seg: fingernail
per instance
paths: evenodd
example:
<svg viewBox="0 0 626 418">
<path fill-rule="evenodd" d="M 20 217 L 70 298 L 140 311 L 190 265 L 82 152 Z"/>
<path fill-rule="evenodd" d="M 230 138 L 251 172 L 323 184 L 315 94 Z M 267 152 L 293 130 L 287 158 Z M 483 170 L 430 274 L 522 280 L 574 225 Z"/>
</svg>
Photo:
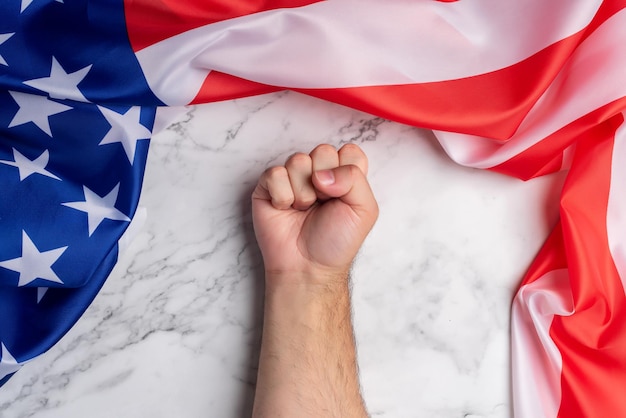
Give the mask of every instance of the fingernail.
<svg viewBox="0 0 626 418">
<path fill-rule="evenodd" d="M 315 173 L 319 182 L 323 185 L 330 185 L 334 183 L 335 182 L 335 178 L 334 174 L 332 170 L 320 170 Z"/>
</svg>

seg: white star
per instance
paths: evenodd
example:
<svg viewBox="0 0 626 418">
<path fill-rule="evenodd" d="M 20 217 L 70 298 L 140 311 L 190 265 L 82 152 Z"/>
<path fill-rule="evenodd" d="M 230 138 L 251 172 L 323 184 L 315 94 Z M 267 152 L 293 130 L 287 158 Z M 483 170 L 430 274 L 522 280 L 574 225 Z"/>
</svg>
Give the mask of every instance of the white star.
<svg viewBox="0 0 626 418">
<path fill-rule="evenodd" d="M 102 140 L 99 145 L 109 144 L 118 142 L 122 145 L 130 163 L 133 164 L 137 141 L 151 138 L 151 131 L 140 123 L 140 107 L 131 107 L 126 113 L 121 114 L 104 107 L 98 106 L 98 108 L 111 126 L 111 128 Z"/>
<path fill-rule="evenodd" d="M 49 117 L 56 114 L 72 109 L 72 107 L 49 100 L 47 97 L 17 92 L 9 91 L 14 101 L 18 104 L 19 108 L 17 112 L 9 124 L 9 128 L 24 124 L 30 122 L 34 123 L 38 127 L 52 138 L 51 129 L 49 123 Z"/>
<path fill-rule="evenodd" d="M 20 13 L 24 12 L 25 9 L 31 4 L 33 0 L 22 0 L 21 5 L 21 9 Z M 59 3 L 63 3 L 63 0 L 54 0 Z"/>
<path fill-rule="evenodd" d="M 18 363 L 8 350 L 4 344 L 5 343 L 0 343 L 1 349 L 1 353 L 2 357 L 0 360 L 0 380 L 18 371 L 22 366 L 22 364 Z"/>
<path fill-rule="evenodd" d="M 31 4 L 33 0 L 22 0 L 21 4 L 21 8 L 20 12 L 22 12 Z"/>
<path fill-rule="evenodd" d="M 67 99 L 85 102 L 88 102 L 78 87 L 78 85 L 85 77 L 90 70 L 92 66 L 90 65 L 72 73 L 67 73 L 58 62 L 55 57 L 52 57 L 52 62 L 50 76 L 26 81 L 23 83 L 29 86 L 47 92 L 51 98 L 58 99 Z"/>
<path fill-rule="evenodd" d="M 38 174 L 58 180 L 62 180 L 60 178 L 54 175 L 45 169 L 49 161 L 49 153 L 47 149 L 38 157 L 33 160 L 27 158 L 14 148 L 13 147 L 14 161 L 10 161 L 0 160 L 0 164 L 5 164 L 10 166 L 17 167 L 19 171 L 20 181 L 22 181 L 33 174 Z"/>
<path fill-rule="evenodd" d="M 0 267 L 20 273 L 19 277 L 18 286 L 24 286 L 38 279 L 46 280 L 52 282 L 63 284 L 63 282 L 56 274 L 51 267 L 58 259 L 68 247 L 64 247 L 42 252 L 39 251 L 25 231 L 22 231 L 22 257 L 4 261 L 0 261 Z"/>
<path fill-rule="evenodd" d="M 115 205 L 119 190 L 119 182 L 106 196 L 101 197 L 83 185 L 85 201 L 69 202 L 62 204 L 65 206 L 87 213 L 88 219 L 89 236 L 91 236 L 104 219 L 108 219 L 113 220 L 129 222 L 131 219 L 114 207 Z"/>
<path fill-rule="evenodd" d="M 0 45 L 1 45 L 15 34 L 13 33 L 7 33 L 5 34 L 0 34 Z M 8 66 L 8 65 L 4 58 L 0 54 L 0 64 L 3 65 Z"/>
</svg>

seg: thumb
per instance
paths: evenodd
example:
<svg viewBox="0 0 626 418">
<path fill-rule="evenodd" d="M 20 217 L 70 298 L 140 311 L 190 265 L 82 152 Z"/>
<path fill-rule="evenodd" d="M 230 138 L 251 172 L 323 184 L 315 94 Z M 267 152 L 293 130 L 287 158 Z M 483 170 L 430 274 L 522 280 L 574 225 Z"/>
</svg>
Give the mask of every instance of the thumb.
<svg viewBox="0 0 626 418">
<path fill-rule="evenodd" d="M 313 173 L 312 180 L 314 187 L 331 198 L 336 198 L 348 205 L 361 216 L 371 216 L 374 221 L 378 215 L 378 206 L 366 177 L 358 166 L 354 165 L 344 165 L 328 170 L 320 170 Z"/>
</svg>

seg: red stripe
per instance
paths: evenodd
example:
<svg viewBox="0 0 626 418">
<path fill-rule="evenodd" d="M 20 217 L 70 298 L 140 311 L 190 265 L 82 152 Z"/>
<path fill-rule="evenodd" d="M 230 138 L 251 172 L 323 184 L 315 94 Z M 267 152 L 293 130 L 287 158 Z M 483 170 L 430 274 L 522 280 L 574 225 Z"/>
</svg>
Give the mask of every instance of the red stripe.
<svg viewBox="0 0 626 418">
<path fill-rule="evenodd" d="M 626 109 L 626 97 L 605 105 L 567 125 L 534 145 L 505 162 L 490 169 L 494 171 L 526 180 L 560 170 L 562 165 L 562 152 L 572 144 L 584 139 L 598 125 Z"/>
<path fill-rule="evenodd" d="M 497 139 L 505 141 L 513 135 L 530 109 L 550 84 L 579 42 L 582 31 L 550 46 L 528 58 L 512 66 L 486 74 L 449 81 L 406 85 L 378 86 L 336 89 L 299 89 L 300 92 L 341 104 L 403 123 L 434 129 L 458 132 Z"/>
<path fill-rule="evenodd" d="M 299 89 L 300 92 L 358 109 L 399 122 L 439 130 L 457 132 L 505 141 L 511 138 L 528 112 L 554 79 L 576 47 L 604 22 L 616 13 L 626 7 L 626 0 L 604 1 L 595 17 L 585 29 L 552 45 L 522 61 L 504 69 L 472 77 L 449 81 L 409 85 L 375 86 L 341 89 Z M 558 160 L 554 160 L 551 168 L 556 167 Z"/>
<path fill-rule="evenodd" d="M 146 47 L 168 38 L 192 29 L 220 21 L 263 11 L 281 8 L 295 8 L 318 2 L 319 0 L 185 0 L 125 0 L 125 11 L 128 34 L 132 48 L 136 52 Z"/>
<path fill-rule="evenodd" d="M 603 5 L 587 29 L 554 44 L 515 65 L 486 74 L 450 81 L 406 85 L 374 86 L 339 89 L 299 89 L 300 92 L 341 104 L 403 123 L 441 130 L 459 132 L 506 141 L 515 133 L 521 122 L 561 69 L 564 63 L 582 40 L 603 22 L 623 7 L 626 0 L 616 0 Z M 128 1 L 127 6 L 130 38 L 137 49 L 146 45 L 142 38 L 150 38 L 152 43 L 165 38 L 164 28 L 176 28 L 175 33 L 225 18 L 239 16 L 251 9 L 280 7 L 280 1 L 276 0 L 270 5 L 260 2 L 254 6 L 245 6 L 223 5 L 210 12 L 204 2 L 200 2 L 201 9 L 191 16 L 187 14 L 182 16 L 182 26 L 172 22 L 171 10 L 163 8 L 164 2 L 174 0 L 162 0 L 149 7 L 144 2 Z M 192 103 L 199 103 L 236 98 L 275 91 L 280 89 L 212 71 L 206 79 Z M 559 168 L 559 158 L 556 154 L 546 170 L 537 169 L 530 176 Z M 310 0 L 301 0 L 290 5 L 295 7 L 315 2 Z M 174 2 L 173 9 L 180 9 L 178 3 Z M 148 19 L 145 15 L 153 15 L 158 17 Z M 201 0 L 193 0 L 192 5 Z M 520 177 L 529 175 L 515 174 Z"/>
<path fill-rule="evenodd" d="M 625 8 L 626 8 L 626 0 L 604 0 L 600 6 L 594 18 L 587 27 L 586 31 L 585 38 L 595 31 L 599 26 L 616 13 Z"/>
<path fill-rule="evenodd" d="M 559 417 L 622 417 L 626 412 L 626 398 L 617 392 L 626 386 L 626 303 L 623 286 L 609 251 L 606 224 L 614 134 L 623 118 L 619 115 L 590 131 L 578 144 L 571 170 L 564 188 L 561 203 L 562 224 L 575 312 L 571 317 L 554 317 L 550 335 L 559 348 L 563 359 L 562 378 L 562 396 Z"/>
<path fill-rule="evenodd" d="M 557 223 L 533 262 L 520 287 L 513 302 L 511 322 L 512 344 L 512 380 L 514 415 L 523 418 L 534 418 L 538 417 L 555 418 L 561 398 L 560 384 L 561 372 L 561 362 L 557 359 L 552 356 L 553 344 L 543 341 L 543 337 L 547 333 L 555 314 L 572 313 L 571 295 L 569 283 L 569 275 L 562 272 L 567 268 L 567 262 L 561 224 Z"/>
<path fill-rule="evenodd" d="M 203 83 L 197 95 L 190 104 L 198 104 L 263 94 L 282 90 L 282 88 L 266 85 L 250 81 L 216 71 L 211 71 Z"/>
<path fill-rule="evenodd" d="M 532 264 L 521 285 L 533 282 L 554 269 L 568 268 L 575 313 L 568 317 L 555 316 L 549 334 L 560 351 L 562 359 L 560 418 L 585 417 L 622 417 L 626 411 L 626 399 L 617 392 L 626 385 L 626 299 L 621 281 L 609 250 L 606 224 L 614 135 L 623 120 L 621 114 L 588 130 L 579 140 L 574 160 L 561 199 L 561 221 L 554 229 Z"/>
<path fill-rule="evenodd" d="M 305 93 L 349 106 L 404 123 L 437 129 L 467 133 L 502 140 L 510 138 L 526 114 L 557 73 L 565 60 L 581 40 L 585 38 L 607 19 L 626 6 L 626 0 L 605 1 L 589 26 L 581 32 L 553 45 L 517 64 L 501 70 L 478 76 L 443 82 L 412 85 L 380 86 L 340 89 L 300 90 Z M 125 0 L 125 9 L 129 38 L 134 50 L 139 50 L 169 37 L 204 25 L 261 11 L 291 7 L 299 7 L 314 3 L 320 0 L 255 0 L 239 1 L 215 0 Z M 210 74 L 193 103 L 221 100 L 269 92 L 278 90 L 264 85 L 222 74 Z"/>
<path fill-rule="evenodd" d="M 567 261 L 563 239 L 563 233 L 560 221 L 553 229 L 539 252 L 533 261 L 520 286 L 520 287 L 533 282 L 544 276 L 551 271 L 567 268 Z"/>
</svg>

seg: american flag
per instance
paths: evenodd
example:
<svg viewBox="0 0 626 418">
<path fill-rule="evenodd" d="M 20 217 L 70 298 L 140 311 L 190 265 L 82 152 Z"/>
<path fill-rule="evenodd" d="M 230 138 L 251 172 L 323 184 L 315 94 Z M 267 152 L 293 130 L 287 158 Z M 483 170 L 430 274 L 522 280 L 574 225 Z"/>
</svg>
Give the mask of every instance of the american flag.
<svg viewBox="0 0 626 418">
<path fill-rule="evenodd" d="M 0 384 L 4 383 L 22 364 L 44 352 L 62 337 L 82 314 L 97 293 L 116 262 L 118 241 L 136 210 L 156 106 L 160 102 L 150 93 L 131 49 L 118 47 L 127 44 L 122 8 L 83 2 L 25 1 L 2 1 L 0 8 L 0 191 Z M 99 16 L 96 22 L 90 18 L 91 12 Z"/>
<path fill-rule="evenodd" d="M 457 163 L 527 179 L 563 170 L 569 171 L 560 200 L 561 217 L 531 266 L 513 302 L 511 325 L 514 410 L 517 417 L 617 417 L 626 414 L 626 401 L 615 388 L 626 387 L 626 134 L 624 123 L 626 93 L 626 0 L 538 1 L 336 0 L 332 1 L 104 0 L 15 0 L 0 4 L 0 124 L 3 139 L 0 143 L 0 299 L 0 385 L 29 360 L 46 351 L 70 328 L 94 297 L 116 261 L 118 241 L 135 213 L 156 105 L 173 106 L 228 99 L 284 89 L 290 89 L 412 125 L 433 129 L 445 150 Z"/>
</svg>

